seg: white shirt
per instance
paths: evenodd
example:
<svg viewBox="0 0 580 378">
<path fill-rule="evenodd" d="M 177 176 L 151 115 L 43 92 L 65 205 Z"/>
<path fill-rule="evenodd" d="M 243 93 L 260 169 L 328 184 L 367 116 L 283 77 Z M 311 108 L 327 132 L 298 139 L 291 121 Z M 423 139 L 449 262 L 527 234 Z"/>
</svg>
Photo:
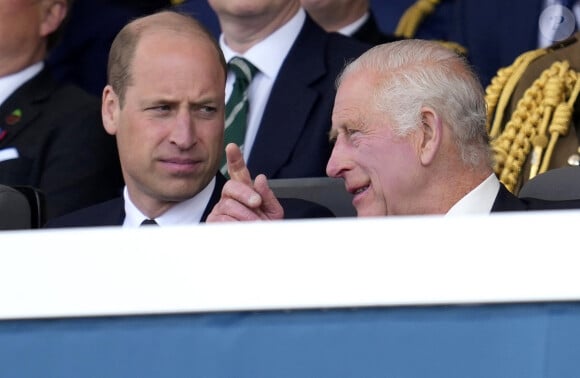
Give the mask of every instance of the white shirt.
<svg viewBox="0 0 580 378">
<path fill-rule="evenodd" d="M 0 78 L 0 105 L 4 103 L 9 96 L 26 82 L 32 78 L 40 72 L 44 67 L 44 62 L 39 62 L 19 72 Z"/>
<path fill-rule="evenodd" d="M 243 54 L 238 54 L 226 45 L 223 33 L 219 41 L 227 63 L 235 56 L 241 56 L 253 64 L 259 71 L 252 80 L 248 92 L 248 98 L 250 103 L 243 155 L 246 161 L 248 161 L 270 93 L 278 73 L 287 55 L 295 41 L 304 23 L 306 16 L 305 11 L 301 8 L 292 19 L 265 39 L 252 47 Z M 233 73 L 229 71 L 226 83 L 226 102 L 231 94 L 235 77 Z"/>
<path fill-rule="evenodd" d="M 190 199 L 177 203 L 160 216 L 154 219 L 161 226 L 186 225 L 197 224 L 199 223 L 210 199 L 216 183 L 215 176 L 206 187 L 196 195 Z M 122 227 L 130 228 L 139 227 L 144 219 L 148 219 L 134 204 L 129 197 L 126 185 L 123 192 L 125 212 L 125 219 Z"/>
<path fill-rule="evenodd" d="M 496 176 L 492 173 L 488 178 L 457 202 L 446 214 L 446 216 L 464 215 L 471 214 L 488 214 L 490 213 L 500 188 L 500 183 Z"/>
<path fill-rule="evenodd" d="M 338 34 L 339 33 L 346 36 L 350 36 L 353 34 L 366 22 L 370 15 L 368 11 L 362 17 L 350 24 L 345 26 L 338 30 Z"/>
</svg>

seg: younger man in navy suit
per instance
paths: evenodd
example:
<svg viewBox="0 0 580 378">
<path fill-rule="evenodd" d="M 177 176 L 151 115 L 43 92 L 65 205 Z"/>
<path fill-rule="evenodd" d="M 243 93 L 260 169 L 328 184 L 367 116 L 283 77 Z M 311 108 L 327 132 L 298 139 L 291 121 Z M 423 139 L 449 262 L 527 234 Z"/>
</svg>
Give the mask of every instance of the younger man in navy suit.
<svg viewBox="0 0 580 378">
<path fill-rule="evenodd" d="M 108 70 L 108 84 L 103 90 L 102 111 L 104 126 L 107 132 L 116 136 L 125 185 L 123 196 L 68 215 L 49 223 L 49 227 L 121 225 L 125 227 L 135 227 L 155 221 L 158 225 L 188 225 L 205 221 L 207 215 L 219 198 L 225 179 L 217 170 L 223 154 L 225 62 L 221 50 L 211 35 L 193 18 L 173 12 L 166 11 L 138 19 L 125 26 L 116 37 L 111 47 Z M 331 216 L 328 209 L 297 200 L 286 203 L 285 217 Z"/>
</svg>

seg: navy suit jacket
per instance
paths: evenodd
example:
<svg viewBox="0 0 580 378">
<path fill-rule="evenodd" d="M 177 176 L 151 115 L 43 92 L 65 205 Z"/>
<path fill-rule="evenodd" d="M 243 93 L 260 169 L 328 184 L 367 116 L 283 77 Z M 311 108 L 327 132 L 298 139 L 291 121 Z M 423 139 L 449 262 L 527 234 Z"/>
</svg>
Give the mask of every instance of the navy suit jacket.
<svg viewBox="0 0 580 378">
<path fill-rule="evenodd" d="M 88 92 L 100 97 L 104 87 L 107 83 L 106 71 L 110 46 L 118 32 L 131 20 L 169 6 L 170 0 L 75 0 L 69 11 L 69 15 L 59 42 L 50 52 L 47 63 L 59 81 L 73 82 Z"/>
<path fill-rule="evenodd" d="M 580 200 L 564 200 L 554 201 L 531 198 L 519 198 L 510 192 L 504 185 L 500 183 L 500 189 L 492 207 L 491 212 L 522 211 L 551 210 L 575 209 L 580 208 Z"/>
<path fill-rule="evenodd" d="M 125 216 L 123 196 L 74 212 L 52 220 L 47 223 L 46 228 L 81 227 L 112 226 L 119 226 L 123 224 Z M 312 202 L 299 199 L 279 199 L 285 211 L 285 219 L 316 218 L 334 217 L 333 213 L 325 207 Z M 222 190 L 227 179 L 219 172 L 216 176 L 216 184 L 209 201 L 202 215 L 200 222 L 205 222 L 210 212 L 220 199 Z"/>
<path fill-rule="evenodd" d="M 378 25 L 374 14 L 371 10 L 368 19 L 352 34 L 352 37 L 358 40 L 371 45 L 377 45 L 386 43 L 391 42 L 403 39 L 400 37 L 398 37 L 393 34 L 387 34 L 382 31 Z"/>
<path fill-rule="evenodd" d="M 308 15 L 296 40 L 283 63 L 274 83 L 247 164 L 252 177 L 262 173 L 271 178 L 322 177 L 326 176 L 325 170 L 331 151 L 328 135 L 331 125 L 331 117 L 336 90 L 335 80 L 346 64 L 366 51 L 371 46 L 337 33 L 328 33 L 318 26 Z"/>
<path fill-rule="evenodd" d="M 11 185 L 26 185 L 35 187 L 46 194 L 47 218 L 61 215 L 118 196 L 123 186 L 120 164 L 114 138 L 106 133 L 102 125 L 100 106 L 100 99 L 92 96 L 77 87 L 69 85 L 57 85 L 48 70 L 44 70 L 17 89 L 0 107 L 0 152 L 13 148 L 18 151 L 18 157 L 0 161 L 0 184 Z"/>
</svg>

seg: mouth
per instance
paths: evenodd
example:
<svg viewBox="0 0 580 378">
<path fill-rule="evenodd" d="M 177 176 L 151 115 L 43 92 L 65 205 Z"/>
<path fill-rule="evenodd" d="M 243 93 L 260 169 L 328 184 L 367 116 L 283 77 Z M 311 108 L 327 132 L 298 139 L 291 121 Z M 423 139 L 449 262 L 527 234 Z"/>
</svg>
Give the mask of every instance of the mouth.
<svg viewBox="0 0 580 378">
<path fill-rule="evenodd" d="M 359 186 L 347 187 L 347 191 L 353 195 L 356 196 L 368 190 L 370 186 L 371 185 L 366 185 L 364 186 Z"/>
<path fill-rule="evenodd" d="M 356 186 L 348 187 L 347 189 L 349 193 L 353 195 L 352 200 L 352 205 L 356 208 L 357 212 L 357 214 L 360 214 L 360 206 L 363 206 L 363 204 L 371 186 L 368 184 L 369 185 L 360 186 Z"/>
<path fill-rule="evenodd" d="M 352 193 L 355 195 L 357 195 L 365 191 L 369 188 L 369 186 L 366 186 L 362 187 L 358 189 L 357 189 Z"/>
<path fill-rule="evenodd" d="M 196 172 L 201 165 L 202 161 L 189 158 L 163 158 L 158 161 L 170 172 L 177 174 L 188 174 Z"/>
<path fill-rule="evenodd" d="M 184 165 L 188 165 L 195 164 L 197 161 L 193 159 L 187 158 L 169 158 L 165 159 L 159 159 L 164 163 L 169 164 Z"/>
</svg>

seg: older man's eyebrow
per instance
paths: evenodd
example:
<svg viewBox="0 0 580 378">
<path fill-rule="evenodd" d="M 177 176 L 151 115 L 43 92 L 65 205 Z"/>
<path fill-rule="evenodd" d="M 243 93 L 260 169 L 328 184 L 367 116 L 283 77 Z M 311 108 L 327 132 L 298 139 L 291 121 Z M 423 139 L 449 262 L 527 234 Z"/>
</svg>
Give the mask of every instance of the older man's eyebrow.
<svg viewBox="0 0 580 378">
<path fill-rule="evenodd" d="M 330 143 L 335 143 L 338 136 L 338 131 L 334 128 L 330 130 L 328 134 L 328 138 Z"/>
</svg>

